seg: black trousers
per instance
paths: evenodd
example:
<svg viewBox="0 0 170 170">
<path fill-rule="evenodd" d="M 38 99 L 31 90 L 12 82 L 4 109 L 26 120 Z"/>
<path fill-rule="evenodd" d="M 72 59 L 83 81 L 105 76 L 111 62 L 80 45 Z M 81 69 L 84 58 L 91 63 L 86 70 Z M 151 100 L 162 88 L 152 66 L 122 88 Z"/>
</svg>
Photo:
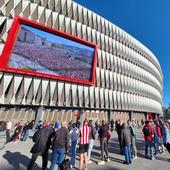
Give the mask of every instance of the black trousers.
<svg viewBox="0 0 170 170">
<path fill-rule="evenodd" d="M 168 143 L 166 144 L 164 144 L 170 154 L 170 144 Z"/>
<path fill-rule="evenodd" d="M 105 151 L 107 159 L 108 157 L 109 159 L 108 154 L 108 147 L 107 138 L 105 137 L 106 138 L 101 138 L 100 141 L 101 155 L 101 160 L 104 161 L 104 151 Z"/>
<path fill-rule="evenodd" d="M 123 153 L 123 149 L 121 143 L 121 134 L 118 133 L 118 138 L 120 150 L 121 155 Z"/>
<path fill-rule="evenodd" d="M 6 131 L 6 143 L 10 142 L 11 138 L 10 140 L 10 130 L 8 128 Z"/>
<path fill-rule="evenodd" d="M 41 155 L 42 157 L 42 170 L 46 170 L 48 161 L 48 149 L 46 150 L 42 153 L 41 152 L 32 154 L 32 157 L 27 168 L 27 170 L 32 170 L 34 164 L 38 156 Z"/>
</svg>

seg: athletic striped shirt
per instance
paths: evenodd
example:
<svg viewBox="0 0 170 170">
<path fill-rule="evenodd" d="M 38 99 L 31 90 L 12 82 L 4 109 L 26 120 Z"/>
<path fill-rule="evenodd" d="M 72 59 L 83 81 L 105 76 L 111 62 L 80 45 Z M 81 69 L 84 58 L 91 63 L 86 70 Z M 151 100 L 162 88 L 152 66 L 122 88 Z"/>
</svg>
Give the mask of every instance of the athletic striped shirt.
<svg viewBox="0 0 170 170">
<path fill-rule="evenodd" d="M 84 126 L 80 128 L 80 144 L 89 144 L 90 131 L 90 127 L 88 126 Z"/>
</svg>

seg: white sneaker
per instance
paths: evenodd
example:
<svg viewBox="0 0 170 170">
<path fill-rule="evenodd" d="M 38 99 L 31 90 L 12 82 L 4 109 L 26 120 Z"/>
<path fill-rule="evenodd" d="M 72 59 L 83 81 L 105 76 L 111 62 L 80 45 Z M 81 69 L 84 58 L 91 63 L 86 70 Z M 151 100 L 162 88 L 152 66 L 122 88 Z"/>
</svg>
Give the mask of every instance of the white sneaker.
<svg viewBox="0 0 170 170">
<path fill-rule="evenodd" d="M 97 163 L 99 164 L 97 165 L 105 165 L 105 161 L 101 161 Z"/>
<path fill-rule="evenodd" d="M 90 160 L 89 159 L 88 164 L 91 164 L 93 162 Z"/>
<path fill-rule="evenodd" d="M 132 160 L 135 160 L 139 158 L 136 156 L 132 158 L 134 159 Z"/>
<path fill-rule="evenodd" d="M 155 157 L 152 157 L 151 160 L 155 160 Z"/>
<path fill-rule="evenodd" d="M 108 158 L 104 161 L 109 162 L 110 162 L 110 159 Z"/>
</svg>

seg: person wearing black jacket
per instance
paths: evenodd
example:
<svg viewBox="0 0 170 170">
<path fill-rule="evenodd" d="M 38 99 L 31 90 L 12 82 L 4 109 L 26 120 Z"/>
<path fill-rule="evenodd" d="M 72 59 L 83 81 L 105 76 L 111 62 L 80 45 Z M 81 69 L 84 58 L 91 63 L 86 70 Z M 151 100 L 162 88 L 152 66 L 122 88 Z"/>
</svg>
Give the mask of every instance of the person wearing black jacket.
<svg viewBox="0 0 170 170">
<path fill-rule="evenodd" d="M 108 126 L 104 120 L 102 120 L 102 125 L 99 130 L 98 132 L 100 141 L 101 156 L 101 161 L 97 163 L 99 164 L 97 165 L 103 165 L 105 164 L 104 155 L 104 150 L 106 154 L 107 159 L 106 157 L 106 161 L 109 162 L 108 149 L 107 137 L 108 133 Z"/>
<path fill-rule="evenodd" d="M 27 168 L 27 170 L 32 170 L 32 168 L 34 164 L 34 163 L 39 155 L 42 155 L 42 170 L 46 170 L 48 161 L 48 153 L 51 143 L 51 138 L 52 138 L 54 134 L 54 131 L 51 127 L 50 129 L 50 125 L 49 122 L 45 122 L 43 126 L 44 127 L 37 131 L 36 131 L 34 135 L 33 136 L 33 140 L 34 144 L 30 152 L 32 153 L 32 157 Z"/>
<path fill-rule="evenodd" d="M 96 130 L 93 124 L 93 120 L 91 120 L 89 121 L 90 133 L 89 147 L 88 152 L 88 163 L 89 163 L 93 162 L 90 160 L 91 154 L 91 152 L 93 148 L 95 139 L 96 131 Z"/>
<path fill-rule="evenodd" d="M 131 162 L 132 155 L 131 154 L 131 134 L 130 130 L 127 126 L 127 123 L 124 123 L 123 126 L 123 128 L 121 132 L 121 145 L 124 151 L 125 159 L 124 164 L 130 164 Z"/>
<path fill-rule="evenodd" d="M 123 149 L 121 143 L 121 133 L 123 126 L 123 121 L 119 120 L 116 122 L 116 128 L 118 136 L 119 145 L 120 149 L 120 154 L 123 154 Z"/>
<path fill-rule="evenodd" d="M 53 146 L 52 150 L 52 154 L 50 170 L 54 170 L 56 162 L 58 162 L 58 170 L 62 169 L 61 168 L 62 163 L 64 159 L 65 151 L 67 154 L 67 152 L 69 148 L 69 130 L 67 128 L 67 124 L 66 121 L 62 122 L 61 127 L 62 128 L 57 129 L 54 136 Z"/>
</svg>

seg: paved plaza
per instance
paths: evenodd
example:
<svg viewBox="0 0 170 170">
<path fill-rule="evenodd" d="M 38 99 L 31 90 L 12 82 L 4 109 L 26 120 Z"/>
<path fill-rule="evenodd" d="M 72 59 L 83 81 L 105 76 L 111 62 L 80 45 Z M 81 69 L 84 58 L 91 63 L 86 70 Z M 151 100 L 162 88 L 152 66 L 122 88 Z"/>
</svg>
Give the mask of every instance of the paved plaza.
<svg viewBox="0 0 170 170">
<path fill-rule="evenodd" d="M 94 148 L 92 154 L 92 159 L 93 163 L 89 164 L 88 169 L 89 170 L 169 170 L 170 168 L 170 155 L 166 150 L 165 154 L 161 154 L 157 156 L 155 160 L 152 161 L 144 158 L 144 143 L 143 136 L 141 132 L 141 129 L 138 129 L 137 143 L 138 153 L 138 159 L 133 161 L 131 165 L 125 165 L 123 164 L 124 158 L 124 156 L 119 154 L 119 149 L 116 131 L 112 133 L 112 137 L 109 143 L 110 162 L 106 164 L 103 166 L 98 166 L 97 163 L 99 160 L 100 151 L 99 148 L 99 142 L 96 140 Z M 25 170 L 28 163 L 31 157 L 30 148 L 31 148 L 33 144 L 30 138 L 29 140 L 25 142 L 21 142 L 14 144 L 8 143 L 4 149 L 0 151 L 0 170 Z M 38 157 L 38 158 L 34 167 L 34 170 L 40 170 L 41 168 L 41 157 Z M 49 157 L 48 168 L 50 164 L 51 151 Z M 78 167 L 79 160 L 77 155 L 77 165 Z M 57 170 L 57 165 L 56 168 Z"/>
</svg>

